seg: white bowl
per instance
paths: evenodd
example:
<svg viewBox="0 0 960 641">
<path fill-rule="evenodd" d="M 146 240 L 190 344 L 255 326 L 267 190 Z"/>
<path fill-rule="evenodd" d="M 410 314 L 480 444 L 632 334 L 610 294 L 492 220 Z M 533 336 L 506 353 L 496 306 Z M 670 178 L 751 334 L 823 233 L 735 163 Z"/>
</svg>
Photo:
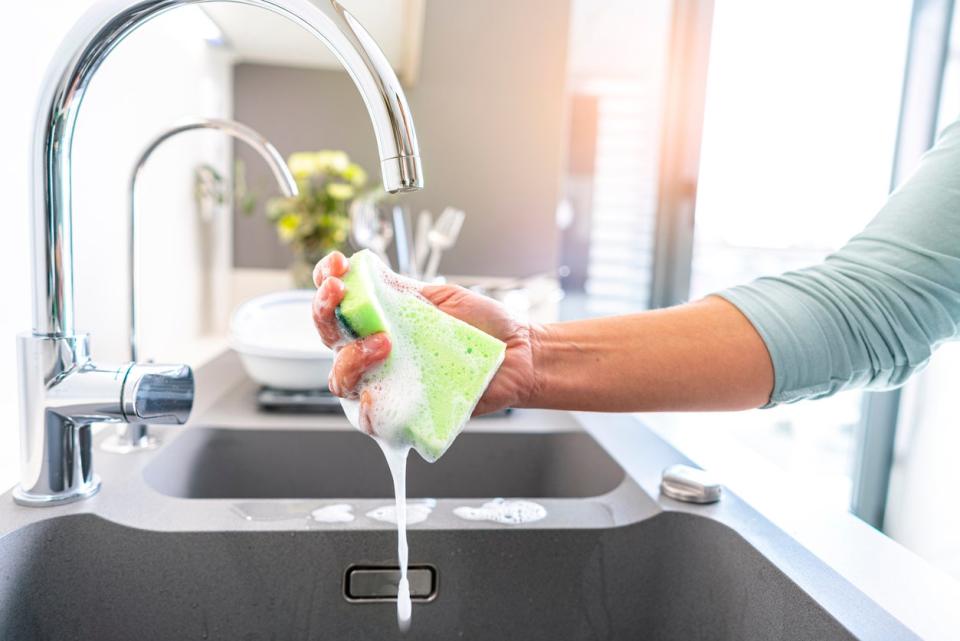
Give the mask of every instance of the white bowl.
<svg viewBox="0 0 960 641">
<path fill-rule="evenodd" d="M 334 353 L 323 344 L 313 324 L 311 308 L 314 290 L 288 290 L 259 297 L 242 304 L 233 315 L 230 326 L 230 346 L 238 353 L 249 376 L 260 384 L 278 389 L 297 390 L 326 389 Z"/>
</svg>

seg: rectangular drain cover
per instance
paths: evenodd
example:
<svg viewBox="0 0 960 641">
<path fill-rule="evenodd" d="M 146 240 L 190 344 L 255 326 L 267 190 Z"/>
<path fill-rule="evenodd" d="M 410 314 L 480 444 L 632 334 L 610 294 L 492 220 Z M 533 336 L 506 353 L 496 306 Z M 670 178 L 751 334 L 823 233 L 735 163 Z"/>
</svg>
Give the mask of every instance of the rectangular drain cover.
<svg viewBox="0 0 960 641">
<path fill-rule="evenodd" d="M 368 566 L 350 566 L 346 572 L 344 582 L 345 597 L 348 601 L 367 602 L 396 601 L 400 572 L 399 567 L 395 566 L 372 567 Z M 411 599 L 415 601 L 429 601 L 435 598 L 437 593 L 437 569 L 426 564 L 408 567 L 408 578 L 410 586 Z"/>
</svg>

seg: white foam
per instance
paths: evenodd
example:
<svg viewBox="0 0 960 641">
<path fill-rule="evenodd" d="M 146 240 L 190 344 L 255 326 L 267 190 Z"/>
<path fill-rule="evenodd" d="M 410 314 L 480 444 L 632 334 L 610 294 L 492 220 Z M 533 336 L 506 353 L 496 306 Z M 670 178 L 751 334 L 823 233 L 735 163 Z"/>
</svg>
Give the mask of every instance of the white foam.
<svg viewBox="0 0 960 641">
<path fill-rule="evenodd" d="M 407 502 L 406 509 L 406 523 L 409 525 L 425 522 L 436 506 L 436 499 L 424 499 L 420 501 Z M 397 512 L 396 505 L 384 505 L 376 508 L 366 513 L 367 517 L 377 521 L 395 524 L 397 523 Z"/>
<path fill-rule="evenodd" d="M 466 520 L 477 521 L 487 521 L 510 525 L 515 525 L 539 521 L 546 517 L 547 513 L 545 508 L 541 505 L 531 501 L 519 500 L 506 500 L 498 498 L 486 503 L 479 508 L 466 506 L 454 508 L 455 515 Z"/>
<path fill-rule="evenodd" d="M 352 512 L 353 508 L 350 504 L 333 504 L 313 510 L 310 515 L 313 520 L 322 523 L 343 523 L 352 522 L 355 518 Z"/>
<path fill-rule="evenodd" d="M 398 563 L 400 568 L 401 576 L 398 586 L 397 607 L 398 624 L 402 632 L 406 631 L 410 625 L 412 611 L 407 574 L 408 568 L 408 551 L 406 525 L 406 491 L 405 487 L 406 465 L 410 446 L 391 444 L 377 437 L 377 441 L 385 455 L 393 481 L 395 493 L 395 512 L 398 535 Z"/>
<path fill-rule="evenodd" d="M 341 399 L 347 418 L 355 427 L 364 431 L 370 430 L 377 437 L 388 443 L 399 444 L 404 441 L 403 428 L 417 412 L 423 412 L 426 402 L 420 374 L 419 360 L 409 335 L 411 328 L 406 326 L 404 315 L 398 313 L 403 297 L 420 296 L 414 283 L 402 279 L 389 270 L 382 262 L 371 257 L 368 262 L 371 269 L 376 296 L 386 315 L 394 325 L 390 331 L 391 351 L 389 362 L 370 371 L 362 378 L 357 389 L 358 393 L 368 389 L 375 394 L 376 401 L 365 419 L 368 425 L 362 425 L 359 413 L 359 400 Z"/>
<path fill-rule="evenodd" d="M 422 411 L 426 403 L 416 351 L 409 337 L 409 327 L 400 326 L 391 331 L 391 355 L 388 362 L 368 373 L 361 379 L 358 391 L 368 389 L 374 393 L 376 400 L 367 416 L 361 417 L 359 400 L 341 399 L 346 417 L 355 428 L 372 433 L 385 455 L 393 481 L 395 493 L 395 505 L 392 510 L 379 508 L 368 513 L 371 518 L 396 523 L 398 535 L 398 561 L 402 575 L 398 585 L 397 610 L 398 624 L 402 632 L 409 628 L 412 612 L 407 575 L 408 553 L 406 530 L 408 516 L 425 520 L 430 510 L 420 506 L 417 514 L 408 514 L 405 485 L 406 462 L 410 447 L 403 434 L 403 428 L 417 412 Z M 379 261 L 370 260 L 371 267 L 377 267 L 373 275 L 377 297 L 388 318 L 400 320 L 401 326 L 405 317 L 397 313 L 403 296 L 419 296 L 416 286 L 395 276 Z"/>
<path fill-rule="evenodd" d="M 403 633 L 409 630 L 412 616 L 412 605 L 408 580 L 405 576 L 400 579 L 398 586 L 397 612 L 398 626 Z"/>
<path fill-rule="evenodd" d="M 375 400 L 367 415 L 360 417 L 359 400 L 341 399 L 346 416 L 354 426 L 389 443 L 411 445 L 428 461 L 435 460 L 452 441 L 469 418 L 480 397 L 475 391 L 459 390 L 456 384 L 443 391 L 449 396 L 450 415 L 442 419 L 435 417 L 425 385 L 425 379 L 449 374 L 452 378 L 483 378 L 488 384 L 498 368 L 490 368 L 490 360 L 465 358 L 455 363 L 447 362 L 439 368 L 435 359 L 418 349 L 413 338 L 424 331 L 424 322 L 432 316 L 417 305 L 411 305 L 411 298 L 419 299 L 427 306 L 433 305 L 420 294 L 419 284 L 396 274 L 372 254 L 360 258 L 368 270 L 374 295 L 388 321 L 391 350 L 388 360 L 364 374 L 356 388 L 357 398 L 367 391 L 371 391 Z M 436 343 L 455 345 L 462 341 L 457 328 L 461 322 L 451 318 L 451 323 L 430 323 L 429 330 L 436 338 Z M 417 424 L 418 435 L 443 435 L 445 442 L 433 443 L 409 442 L 408 427 Z M 460 425 L 434 424 L 433 420 L 460 420 Z M 338 348 L 348 343 L 350 337 L 345 336 Z"/>
</svg>

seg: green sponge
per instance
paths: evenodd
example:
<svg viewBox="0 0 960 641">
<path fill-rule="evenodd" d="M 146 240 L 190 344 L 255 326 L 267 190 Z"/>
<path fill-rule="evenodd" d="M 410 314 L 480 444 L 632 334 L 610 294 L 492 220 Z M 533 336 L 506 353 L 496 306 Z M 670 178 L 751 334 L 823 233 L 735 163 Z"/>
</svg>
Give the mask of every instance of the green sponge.
<svg viewBox="0 0 960 641">
<path fill-rule="evenodd" d="M 346 289 L 344 298 L 336 309 L 337 317 L 354 337 L 365 337 L 375 333 L 387 331 L 387 324 L 384 312 L 376 295 L 375 279 L 379 279 L 375 256 L 368 250 L 363 250 L 353 255 L 349 262 L 349 269 L 343 279 Z"/>
<path fill-rule="evenodd" d="M 387 440 L 399 440 L 414 447 L 426 460 L 433 461 L 443 454 L 459 433 L 503 360 L 506 346 L 503 342 L 445 313 L 424 299 L 392 272 L 369 250 L 361 250 L 350 258 L 350 268 L 344 277 L 345 295 L 338 309 L 338 317 L 355 336 L 362 337 L 382 331 L 391 336 L 392 348 L 390 357 L 361 383 L 376 387 L 377 399 L 372 417 L 374 433 Z"/>
</svg>

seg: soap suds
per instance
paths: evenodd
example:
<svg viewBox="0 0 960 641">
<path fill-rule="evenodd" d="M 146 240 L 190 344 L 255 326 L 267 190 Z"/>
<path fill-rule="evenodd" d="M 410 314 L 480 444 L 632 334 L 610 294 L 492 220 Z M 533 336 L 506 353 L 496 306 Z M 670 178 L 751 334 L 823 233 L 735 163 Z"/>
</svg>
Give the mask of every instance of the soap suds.
<svg viewBox="0 0 960 641">
<path fill-rule="evenodd" d="M 310 513 L 318 507 L 318 501 L 260 501 L 254 500 L 233 504 L 230 509 L 236 514 L 246 520 L 262 522 L 309 519 Z"/>
<path fill-rule="evenodd" d="M 425 522 L 436 506 L 436 499 L 422 499 L 424 500 L 414 502 L 408 501 L 406 507 L 406 523 L 409 525 Z M 367 512 L 366 516 L 377 521 L 395 524 L 397 523 L 397 509 L 395 505 L 386 505 Z"/>
<path fill-rule="evenodd" d="M 413 446 L 426 461 L 434 462 L 449 447 L 469 418 L 483 391 L 495 374 L 504 356 L 505 345 L 457 319 L 443 314 L 419 293 L 419 283 L 395 274 L 375 256 L 357 254 L 350 261 L 361 260 L 369 278 L 364 280 L 387 320 L 391 351 L 388 360 L 364 374 L 356 388 L 357 396 L 370 391 L 375 401 L 361 417 L 358 398 L 342 400 L 346 416 L 354 426 L 391 444 Z M 350 339 L 343 327 L 345 341 Z M 445 319 L 438 323 L 438 314 Z"/>
<path fill-rule="evenodd" d="M 341 398 L 346 417 L 354 427 L 373 436 L 384 453 L 392 477 L 395 494 L 395 505 L 392 516 L 397 526 L 398 540 L 398 560 L 401 576 L 398 586 L 397 605 L 397 618 L 401 632 L 409 629 L 412 612 L 407 574 L 408 562 L 406 488 L 406 464 L 410 447 L 403 428 L 424 405 L 424 393 L 414 347 L 409 338 L 409 328 L 401 325 L 390 332 L 391 354 L 386 362 L 365 375 L 360 384 L 360 389 L 369 389 L 374 392 L 376 400 L 372 408 L 361 417 L 359 400 Z M 373 276 L 377 297 L 387 317 L 395 321 L 401 296 L 419 295 L 415 286 L 407 284 L 397 278 L 389 278 L 391 274 L 380 261 L 376 261 L 377 268 Z M 367 515 L 374 519 L 377 509 Z"/>
<path fill-rule="evenodd" d="M 355 518 L 352 512 L 353 508 L 350 504 L 332 504 L 312 511 L 310 516 L 314 521 L 322 523 L 343 523 L 352 522 Z"/>
<path fill-rule="evenodd" d="M 464 506 L 453 509 L 455 515 L 466 520 L 477 521 L 487 521 L 510 525 L 515 525 L 536 522 L 546 517 L 547 513 L 545 507 L 531 501 L 519 500 L 507 500 L 498 498 L 486 503 L 479 508 Z"/>
<path fill-rule="evenodd" d="M 410 449 L 409 446 L 390 444 L 378 438 L 377 441 L 385 455 L 394 485 L 396 505 L 395 509 L 398 537 L 398 560 L 401 576 L 398 586 L 397 607 L 398 626 L 402 632 L 406 632 L 410 626 L 412 611 L 407 573 L 408 569 L 408 552 L 406 524 L 406 464 Z"/>
</svg>

